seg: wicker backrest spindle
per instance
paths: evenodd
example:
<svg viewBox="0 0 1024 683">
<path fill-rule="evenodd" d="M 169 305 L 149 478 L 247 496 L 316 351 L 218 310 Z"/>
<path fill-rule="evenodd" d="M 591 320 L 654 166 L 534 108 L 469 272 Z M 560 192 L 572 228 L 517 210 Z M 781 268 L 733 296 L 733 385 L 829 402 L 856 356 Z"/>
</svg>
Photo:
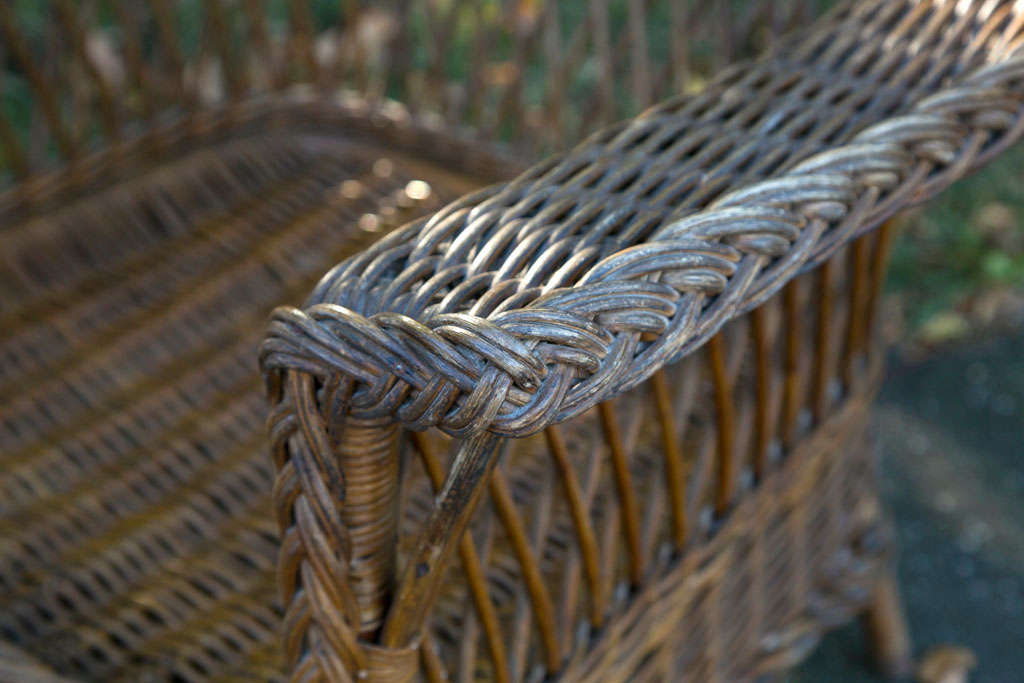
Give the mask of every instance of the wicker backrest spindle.
<svg viewBox="0 0 1024 683">
<path fill-rule="evenodd" d="M 1014 3 L 861 2 L 843 6 L 802 37 L 760 62 L 733 69 L 697 96 L 672 99 L 635 119 L 597 133 L 569 153 L 542 162 L 505 186 L 489 187 L 397 232 L 330 271 L 301 309 L 281 308 L 274 315 L 261 357 L 272 391 L 278 510 L 285 534 L 281 579 L 287 610 L 289 660 L 302 677 L 341 672 L 383 680 L 407 680 L 449 561 L 487 488 L 508 533 L 552 675 L 562 669 L 565 653 L 555 642 L 551 594 L 529 553 L 508 485 L 495 467 L 509 440 L 545 431 L 577 540 L 574 552 L 595 608 L 590 623 L 599 629 L 606 609 L 598 584 L 595 537 L 585 502 L 587 487 L 565 463 L 556 426 L 636 386 L 716 337 L 727 322 L 769 300 L 781 287 L 911 202 L 921 201 L 1017 139 L 1024 130 L 1024 60 L 1015 53 L 1022 36 L 1019 9 Z M 343 520 L 371 500 L 348 484 L 345 456 L 349 420 L 389 419 L 415 430 L 438 428 L 460 441 L 434 505 L 411 541 L 405 563 L 371 590 L 358 594 L 353 574 L 365 556 Z M 719 435 L 717 512 L 724 516 L 735 503 L 733 444 Z M 730 387 L 720 339 L 709 346 L 722 434 L 730 434 Z M 374 655 L 380 647 L 406 661 L 374 669 Z M 820 376 L 813 405 L 826 405 L 826 377 Z M 387 607 L 382 631 L 364 615 Z M 478 599 L 478 618 L 487 623 L 486 600 Z M 685 529 L 677 530 L 678 552 L 686 541 Z M 470 568 L 472 551 L 461 552 Z"/>
<path fill-rule="evenodd" d="M 187 2 L 183 0 L 57 1 L 0 7 L 1 50 L 13 66 L 0 76 L 0 92 L 10 93 L 17 105 L 0 112 L 0 169 L 16 180 L 37 179 L 55 166 L 76 172 L 79 185 L 100 170 L 82 164 L 95 149 L 113 149 L 141 133 L 160 141 L 159 130 L 184 119 L 186 130 L 202 130 L 203 112 L 231 103 L 310 89 L 328 97 L 346 89 L 374 102 L 396 96 L 414 115 L 474 130 L 479 140 L 512 139 L 526 160 L 649 105 L 655 99 L 677 91 L 705 67 L 692 64 L 693 43 L 672 39 L 670 55 L 657 54 L 650 33 L 670 29 L 676 36 L 714 34 L 737 53 L 771 37 L 756 34 L 755 27 L 767 23 L 781 31 L 807 20 L 814 2 L 747 2 L 739 16 L 688 9 L 677 3 L 653 4 L 640 0 L 581 8 L 582 14 L 558 3 L 435 3 L 424 0 L 364 7 L 352 1 L 330 5 L 300 0 Z M 43 189 L 36 182 L 21 186 L 22 196 L 34 197 Z M 618 31 L 613 15 L 628 14 L 628 30 Z M 171 150 L 151 149 L 150 163 Z M 527 69 L 540 79 L 527 85 Z M 32 120 L 32 133 L 22 134 Z"/>
</svg>

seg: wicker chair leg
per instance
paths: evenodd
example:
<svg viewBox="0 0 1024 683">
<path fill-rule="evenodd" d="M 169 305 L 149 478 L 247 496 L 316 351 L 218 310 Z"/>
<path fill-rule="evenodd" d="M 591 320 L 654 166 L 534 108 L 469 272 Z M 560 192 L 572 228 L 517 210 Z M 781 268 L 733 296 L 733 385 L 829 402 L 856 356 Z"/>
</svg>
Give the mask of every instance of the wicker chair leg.
<svg viewBox="0 0 1024 683">
<path fill-rule="evenodd" d="M 863 622 L 866 634 L 876 665 L 882 674 L 893 679 L 905 679 L 911 677 L 913 670 L 912 647 L 899 588 L 894 573 L 888 572 L 877 582 L 871 602 L 863 618 Z"/>
</svg>

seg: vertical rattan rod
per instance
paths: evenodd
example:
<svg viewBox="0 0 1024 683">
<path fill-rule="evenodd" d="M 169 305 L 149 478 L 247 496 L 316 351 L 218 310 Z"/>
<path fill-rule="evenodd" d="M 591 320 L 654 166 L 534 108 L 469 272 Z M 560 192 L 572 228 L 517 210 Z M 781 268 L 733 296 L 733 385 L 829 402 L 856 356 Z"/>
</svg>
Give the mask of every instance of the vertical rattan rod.
<svg viewBox="0 0 1024 683">
<path fill-rule="evenodd" d="M 247 45 L 236 45 L 237 41 L 231 28 L 224 6 L 219 0 L 214 0 L 205 4 L 209 25 L 210 33 L 221 64 L 221 70 L 227 82 L 228 92 L 232 101 L 239 101 L 245 94 L 248 89 L 247 68 L 239 63 L 236 57 L 236 49 L 246 57 L 251 57 L 246 51 Z"/>
<path fill-rule="evenodd" d="M 466 439 L 460 447 L 441 492 L 436 496 L 436 505 L 420 533 L 415 550 L 410 557 L 405 571 L 399 582 L 382 631 L 381 642 L 385 647 L 397 648 L 406 647 L 413 641 L 425 623 L 427 614 L 437 596 L 451 553 L 459 541 L 480 499 L 481 492 L 494 470 L 499 438 L 488 432 Z"/>
<path fill-rule="evenodd" d="M 186 108 L 191 109 L 196 105 L 196 90 L 186 88 L 185 63 L 178 40 L 173 13 L 166 0 L 149 0 L 153 10 L 153 15 L 157 26 L 161 47 L 173 70 L 174 89 L 184 98 Z"/>
<path fill-rule="evenodd" d="M 30 168 L 25 151 L 20 143 L 14 130 L 6 116 L 0 113 L 0 143 L 4 153 L 4 157 L 9 168 L 18 179 L 27 177 L 30 173 Z"/>
<path fill-rule="evenodd" d="M 159 105 L 151 88 L 151 83 L 146 73 L 143 57 L 138 18 L 134 12 L 138 6 L 129 7 L 128 3 L 120 2 L 113 2 L 114 8 L 120 28 L 120 33 L 122 37 L 122 55 L 133 85 L 138 90 L 142 116 L 146 120 L 150 119 Z"/>
<path fill-rule="evenodd" d="M 856 379 L 856 366 L 864 347 L 865 325 L 867 317 L 865 297 L 868 291 L 869 282 L 868 259 L 868 237 L 864 236 L 855 240 L 851 246 L 849 271 L 851 279 L 848 305 L 849 311 L 847 316 L 848 324 L 841 365 L 844 388 L 848 392 Z"/>
<path fill-rule="evenodd" d="M 671 34 L 677 38 L 670 41 L 671 56 L 669 62 L 668 69 L 670 77 L 669 85 L 672 92 L 684 92 L 690 83 L 690 43 L 684 38 L 690 34 L 693 10 L 688 3 L 676 2 L 670 2 L 669 6 Z"/>
<path fill-rule="evenodd" d="M 685 505 L 684 469 L 682 452 L 678 438 L 671 399 L 664 371 L 659 369 L 652 375 L 650 380 L 655 401 L 655 407 L 661 428 L 665 462 L 665 471 L 671 511 L 673 540 L 677 549 L 685 547 L 688 532 Z"/>
<path fill-rule="evenodd" d="M 800 408 L 799 392 L 800 388 L 801 314 L 799 303 L 799 279 L 790 282 L 784 289 L 783 296 L 784 319 L 786 334 L 785 361 L 785 382 L 783 396 L 782 419 L 782 435 L 787 446 L 792 443 L 795 432 L 797 419 Z"/>
<path fill-rule="evenodd" d="M 442 104 L 445 63 L 451 41 L 459 8 L 459 3 L 451 3 L 446 9 L 438 3 L 424 2 L 423 8 L 426 33 L 428 37 L 426 47 L 427 57 L 425 90 L 429 92 L 431 98 L 437 98 L 438 104 Z M 514 63 L 522 63 L 515 59 Z"/>
<path fill-rule="evenodd" d="M 472 8 L 473 15 L 472 19 L 478 27 L 473 36 L 472 49 L 471 70 L 467 81 L 468 85 L 467 101 L 464 120 L 471 124 L 481 122 L 487 91 L 486 85 L 488 77 L 487 72 L 489 54 L 488 49 L 491 44 L 491 29 L 487 27 L 483 3 L 473 3 Z"/>
<path fill-rule="evenodd" d="M 76 58 L 95 88 L 100 108 L 101 119 L 108 141 L 115 142 L 121 139 L 121 123 L 117 104 L 109 84 L 100 72 L 86 46 L 86 28 L 82 23 L 80 15 L 76 16 L 75 8 L 69 0 L 59 0 L 55 7 L 58 22 L 69 39 Z"/>
<path fill-rule="evenodd" d="M 243 8 L 245 14 L 248 44 L 260 55 L 259 64 L 268 76 L 268 82 L 259 84 L 276 90 L 283 88 L 285 84 L 282 71 L 271 47 L 265 14 L 260 0 L 245 0 Z"/>
<path fill-rule="evenodd" d="M 524 523 L 517 513 L 509 485 L 501 470 L 495 470 L 490 481 L 490 489 L 493 503 L 511 544 L 521 570 L 524 584 L 529 595 L 544 652 L 544 660 L 548 672 L 554 672 L 560 667 L 561 655 L 552 600 L 543 577 L 538 559 L 530 546 Z"/>
<path fill-rule="evenodd" d="M 426 679 L 427 683 L 445 683 L 450 677 L 437 650 L 434 636 L 428 624 L 424 629 L 423 640 L 419 649 L 421 669 Z"/>
<path fill-rule="evenodd" d="M 592 110 L 597 116 L 596 123 L 603 125 L 608 123 L 612 120 L 614 108 L 613 100 L 614 76 L 614 67 L 611 44 L 610 29 L 608 23 L 608 0 L 592 0 L 589 4 L 590 12 L 591 34 L 599 73 L 596 88 L 596 105 Z"/>
<path fill-rule="evenodd" d="M 714 389 L 714 398 L 716 410 L 717 478 L 715 508 L 716 514 L 723 515 L 728 509 L 734 496 L 736 467 L 734 448 L 736 421 L 734 411 L 733 393 L 726 366 L 724 336 L 721 332 L 708 341 L 708 356 Z"/>
<path fill-rule="evenodd" d="M 464 533 L 459 544 L 459 555 L 471 594 L 481 622 L 491 655 L 495 681 L 503 683 L 509 680 L 509 672 L 507 652 L 496 609 L 488 591 L 484 569 L 471 534 Z M 426 435 L 421 432 L 411 432 L 411 440 L 420 455 L 436 496 L 444 485 L 444 473 L 440 461 Z"/>
<path fill-rule="evenodd" d="M 12 3 L 0 2 L 0 36 L 4 43 L 4 49 L 19 63 L 30 83 L 52 134 L 58 150 L 65 159 L 73 160 L 77 158 L 79 149 L 73 136 L 61 119 L 56 94 L 50 84 L 44 77 L 25 42 L 13 16 Z"/>
<path fill-rule="evenodd" d="M 291 26 L 292 47 L 298 52 L 297 56 L 301 61 L 306 71 L 306 78 L 312 83 L 320 85 L 320 75 L 313 45 L 313 26 L 310 14 L 309 3 L 305 0 L 290 0 L 288 10 Z"/>
<path fill-rule="evenodd" d="M 645 569 L 641 545 L 640 526 L 635 492 L 631 473 L 627 461 L 620 430 L 612 408 L 612 400 L 601 402 L 598 407 L 606 442 L 609 447 L 617 494 L 619 498 L 620 516 L 625 542 L 629 555 L 629 567 L 630 581 L 635 585 L 639 585 L 643 577 Z"/>
<path fill-rule="evenodd" d="M 867 319 L 864 326 L 868 337 L 868 343 L 877 332 L 875 328 L 882 288 L 885 280 L 885 273 L 889 258 L 893 234 L 897 226 L 897 219 L 893 218 L 886 222 L 876 231 L 877 235 L 872 259 L 869 295 L 867 305 Z"/>
<path fill-rule="evenodd" d="M 562 27 L 559 16 L 559 9 L 556 3 L 545 3 L 545 11 L 543 19 L 542 42 L 544 58 L 548 65 L 545 81 L 544 109 L 547 120 L 545 133 L 552 142 L 556 141 L 563 129 L 565 108 L 563 100 L 565 79 L 567 75 L 563 65 Z"/>
<path fill-rule="evenodd" d="M 632 92 L 634 100 L 634 105 L 640 109 L 645 109 L 650 105 L 652 98 L 652 91 L 650 61 L 648 54 L 649 44 L 646 34 L 646 2 L 642 0 L 630 0 L 628 12 L 628 24 L 630 43 L 630 72 L 632 79 Z"/>
<path fill-rule="evenodd" d="M 765 313 L 763 307 L 758 307 L 752 311 L 750 316 L 752 341 L 754 349 L 755 383 L 755 433 L 752 445 L 752 460 L 755 478 L 759 481 L 767 471 L 767 455 L 771 437 L 769 404 L 771 375 L 768 344 L 765 335 Z"/>
<path fill-rule="evenodd" d="M 813 415 L 816 424 L 820 424 L 826 414 L 828 398 L 827 391 L 830 378 L 829 360 L 831 353 L 831 329 L 833 309 L 833 260 L 829 259 L 820 266 L 818 274 L 816 330 L 815 335 L 816 342 L 812 402 Z"/>
<path fill-rule="evenodd" d="M 527 116 L 525 114 L 526 101 L 525 74 L 520 67 L 512 72 L 509 81 L 499 99 L 499 103 L 494 121 L 497 127 L 489 131 L 489 138 L 505 127 L 516 131 L 513 135 L 520 136 L 526 127 Z M 518 65 L 524 65 L 528 63 L 528 45 L 535 37 L 528 32 L 518 31 L 513 33 L 511 63 Z"/>
<path fill-rule="evenodd" d="M 550 425 L 544 432 L 547 443 L 567 500 L 579 543 L 584 572 L 591 593 L 590 608 L 590 622 L 596 627 L 600 627 L 603 621 L 606 604 L 606 597 L 603 590 L 604 584 L 602 580 L 597 539 L 583 492 L 569 459 L 569 455 L 559 429 Z"/>
</svg>

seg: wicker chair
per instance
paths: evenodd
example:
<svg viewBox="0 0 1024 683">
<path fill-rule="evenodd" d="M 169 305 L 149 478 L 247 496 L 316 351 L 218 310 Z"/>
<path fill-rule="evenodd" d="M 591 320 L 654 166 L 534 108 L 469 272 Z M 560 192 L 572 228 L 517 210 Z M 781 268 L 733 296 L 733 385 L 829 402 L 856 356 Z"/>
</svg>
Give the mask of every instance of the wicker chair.
<svg viewBox="0 0 1024 683">
<path fill-rule="evenodd" d="M 891 571 L 890 536 L 877 497 L 864 419 L 882 371 L 876 315 L 892 228 L 882 222 L 994 157 L 1024 132 L 1024 10 L 1012 1 L 870 0 L 842 5 L 762 58 L 724 71 L 699 93 L 673 97 L 622 124 L 604 125 L 683 88 L 692 54 L 677 36 L 704 31 L 743 45 L 766 12 L 779 28 L 804 16 L 759 2 L 737 21 L 721 2 L 708 30 L 681 3 L 593 3 L 574 13 L 553 2 L 508 5 L 411 2 L 398 13 L 347 5 L 326 33 L 304 0 L 287 3 L 54 2 L 21 14 L 0 3 L 5 98 L 0 143 L 13 184 L 0 196 L 0 512 L 0 679 L 7 680 L 667 680 L 745 680 L 797 664 L 827 629 L 863 614 L 882 667 L 899 676 L 910 666 L 910 648 Z M 268 459 L 255 359 L 257 348 L 270 401 Z M 527 161 L 598 129 L 575 149 L 525 169 Z M 408 109 L 382 99 L 401 92 Z"/>
</svg>

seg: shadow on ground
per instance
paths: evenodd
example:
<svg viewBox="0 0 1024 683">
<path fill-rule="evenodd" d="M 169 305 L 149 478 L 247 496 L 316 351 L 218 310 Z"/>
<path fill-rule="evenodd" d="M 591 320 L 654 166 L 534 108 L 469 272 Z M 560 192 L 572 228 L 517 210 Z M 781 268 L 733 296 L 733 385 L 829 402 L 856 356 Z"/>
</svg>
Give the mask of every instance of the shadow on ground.
<svg viewBox="0 0 1024 683">
<path fill-rule="evenodd" d="M 971 648 L 980 662 L 970 681 L 1008 683 L 1024 681 L 1024 335 L 1023 331 L 938 355 L 913 366 L 893 363 L 873 417 L 874 432 L 882 455 L 882 492 L 894 520 L 900 544 L 899 574 L 917 656 L 934 645 L 953 643 Z M 857 624 L 829 635 L 807 663 L 787 678 L 793 683 L 820 681 L 872 682 L 882 680 L 872 673 Z"/>
</svg>

